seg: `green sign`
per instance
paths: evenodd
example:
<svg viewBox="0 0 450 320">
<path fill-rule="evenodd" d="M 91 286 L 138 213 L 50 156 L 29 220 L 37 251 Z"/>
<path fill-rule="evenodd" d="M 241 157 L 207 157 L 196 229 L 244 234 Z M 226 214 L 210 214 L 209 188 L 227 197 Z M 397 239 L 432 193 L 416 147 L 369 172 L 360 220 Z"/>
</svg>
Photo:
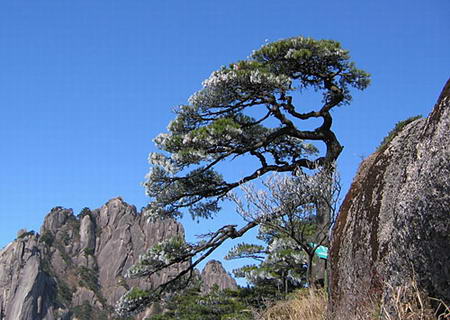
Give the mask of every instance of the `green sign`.
<svg viewBox="0 0 450 320">
<path fill-rule="evenodd" d="M 324 246 L 319 246 L 315 251 L 315 255 L 319 257 L 320 258 L 324 259 L 328 259 L 328 248 Z M 312 247 L 314 247 L 318 244 L 313 243 L 308 244 Z"/>
</svg>

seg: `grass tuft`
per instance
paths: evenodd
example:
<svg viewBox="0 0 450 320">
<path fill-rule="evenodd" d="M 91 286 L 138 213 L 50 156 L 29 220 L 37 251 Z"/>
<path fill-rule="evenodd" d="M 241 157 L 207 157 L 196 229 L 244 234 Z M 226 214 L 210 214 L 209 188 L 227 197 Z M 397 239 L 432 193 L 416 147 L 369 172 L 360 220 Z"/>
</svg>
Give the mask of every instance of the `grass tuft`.
<svg viewBox="0 0 450 320">
<path fill-rule="evenodd" d="M 388 289 L 391 297 L 389 307 L 382 306 L 381 311 L 384 319 L 389 320 L 450 320 L 450 308 L 441 300 L 430 297 L 418 287 L 417 280 L 413 279 L 411 281 L 401 286 L 396 287 L 388 286 Z"/>
<path fill-rule="evenodd" d="M 281 301 L 270 307 L 261 315 L 261 320 L 326 320 L 327 296 L 324 290 L 317 289 L 302 289 L 292 293 L 287 300 Z"/>
<path fill-rule="evenodd" d="M 379 146 L 378 146 L 376 151 L 380 152 L 384 150 L 387 146 L 398 134 L 405 126 L 412 122 L 421 118 L 422 118 L 422 115 L 417 115 L 396 123 L 395 127 L 394 127 L 382 141 Z"/>
</svg>

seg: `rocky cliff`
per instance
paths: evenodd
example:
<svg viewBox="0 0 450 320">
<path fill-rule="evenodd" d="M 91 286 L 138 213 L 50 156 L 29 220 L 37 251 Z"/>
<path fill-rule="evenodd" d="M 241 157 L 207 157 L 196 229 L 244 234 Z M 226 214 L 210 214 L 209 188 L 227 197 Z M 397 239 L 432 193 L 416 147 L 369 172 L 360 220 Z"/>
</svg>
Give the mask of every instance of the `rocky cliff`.
<svg viewBox="0 0 450 320">
<path fill-rule="evenodd" d="M 330 255 L 331 265 L 329 319 L 371 319 L 377 312 L 396 320 L 398 316 L 395 299 L 417 299 L 410 296 L 422 291 L 425 296 L 439 299 L 450 304 L 450 98 L 450 80 L 445 87 L 433 111 L 427 118 L 414 121 L 406 126 L 386 145 L 382 147 L 363 162 L 341 207 L 338 219 L 334 229 Z M 416 292 L 410 292 L 408 288 Z"/>
<path fill-rule="evenodd" d="M 172 220 L 150 223 L 142 214 L 137 212 L 135 207 L 127 204 L 120 198 L 115 198 L 106 203 L 102 208 L 91 211 L 85 209 L 77 218 L 70 209 L 54 208 L 47 216 L 39 233 L 20 231 L 18 238 L 0 251 L 0 319 L 12 320 L 95 319 L 110 319 L 114 316 L 112 307 L 118 299 L 123 294 L 132 286 L 148 288 L 156 284 L 176 270 L 171 270 L 159 277 L 154 277 L 150 280 L 124 280 L 125 272 L 147 248 L 168 237 L 176 235 L 184 235 L 183 226 Z"/>
<path fill-rule="evenodd" d="M 219 290 L 227 289 L 237 289 L 237 284 L 234 278 L 232 278 L 230 274 L 228 274 L 220 262 L 215 260 L 210 260 L 205 266 L 201 274 L 202 286 L 202 292 L 207 293 L 211 291 L 216 285 Z"/>
</svg>

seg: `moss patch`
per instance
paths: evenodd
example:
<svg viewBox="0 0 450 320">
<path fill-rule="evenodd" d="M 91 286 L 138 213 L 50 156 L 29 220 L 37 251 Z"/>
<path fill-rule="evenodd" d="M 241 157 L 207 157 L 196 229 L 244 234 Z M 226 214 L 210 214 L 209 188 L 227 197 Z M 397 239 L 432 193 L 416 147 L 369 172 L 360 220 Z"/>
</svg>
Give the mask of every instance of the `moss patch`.
<svg viewBox="0 0 450 320">
<path fill-rule="evenodd" d="M 423 115 L 417 115 L 396 123 L 395 127 L 394 127 L 382 141 L 380 145 L 378 147 L 376 151 L 381 152 L 385 149 L 390 142 L 397 136 L 399 132 L 401 132 L 404 127 L 410 123 L 423 117 L 421 116 Z"/>
</svg>

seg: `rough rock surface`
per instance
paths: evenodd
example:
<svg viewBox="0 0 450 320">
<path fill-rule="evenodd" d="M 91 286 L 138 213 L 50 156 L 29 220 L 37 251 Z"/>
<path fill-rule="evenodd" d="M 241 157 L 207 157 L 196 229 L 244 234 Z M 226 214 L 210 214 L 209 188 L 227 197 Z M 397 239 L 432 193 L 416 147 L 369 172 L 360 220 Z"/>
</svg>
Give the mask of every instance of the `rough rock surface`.
<svg viewBox="0 0 450 320">
<path fill-rule="evenodd" d="M 40 320 L 73 319 L 84 317 L 81 319 L 112 319 L 113 312 L 112 307 L 121 295 L 133 286 L 148 288 L 161 281 L 161 277 L 167 277 L 172 270 L 165 274 L 148 280 L 125 280 L 123 276 L 127 270 L 147 248 L 171 236 L 184 234 L 183 226 L 171 219 L 150 224 L 142 214 L 137 212 L 135 207 L 127 204 L 120 198 L 115 198 L 106 203 L 102 208 L 91 211 L 87 210 L 77 218 L 71 210 L 58 207 L 53 209 L 46 217 L 39 234 L 22 230 L 18 234 L 18 238 L 0 251 L 0 320 Z"/>
<path fill-rule="evenodd" d="M 441 299 L 449 305 L 450 299 L 450 99 L 450 80 L 446 85 L 434 109 L 428 118 L 417 120 L 404 127 L 390 143 L 373 154 L 362 163 L 350 189 L 341 207 L 339 216 L 333 232 L 330 256 L 331 265 L 329 319 L 371 319 L 377 305 L 393 315 L 392 300 L 392 291 L 415 279 L 419 288 L 431 297 Z"/>
<path fill-rule="evenodd" d="M 230 289 L 237 289 L 237 285 L 236 281 L 227 272 L 219 261 L 215 260 L 210 260 L 205 266 L 201 274 L 202 283 L 202 287 L 201 289 L 203 293 L 207 293 L 211 291 L 216 285 L 219 290 Z"/>
</svg>

